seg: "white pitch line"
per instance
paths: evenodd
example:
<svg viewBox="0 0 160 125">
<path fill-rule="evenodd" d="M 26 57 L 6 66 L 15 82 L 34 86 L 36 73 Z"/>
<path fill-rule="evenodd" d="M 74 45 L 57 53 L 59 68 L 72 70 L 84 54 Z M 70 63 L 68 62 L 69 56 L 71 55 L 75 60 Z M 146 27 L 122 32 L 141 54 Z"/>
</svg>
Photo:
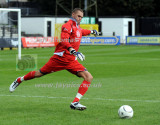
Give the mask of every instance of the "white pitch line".
<svg viewBox="0 0 160 125">
<path fill-rule="evenodd" d="M 130 102 L 139 102 L 154 103 L 160 103 L 160 100 L 136 100 L 122 99 L 112 99 L 98 98 L 84 98 L 82 99 L 91 100 L 95 100 L 110 101 L 115 101 Z M 0 95 L 2 97 L 7 97 L 5 96 L 12 97 L 16 97 L 31 98 L 44 98 L 59 99 L 73 99 L 73 97 L 59 97 L 45 96 L 34 96 L 20 95 Z"/>
</svg>

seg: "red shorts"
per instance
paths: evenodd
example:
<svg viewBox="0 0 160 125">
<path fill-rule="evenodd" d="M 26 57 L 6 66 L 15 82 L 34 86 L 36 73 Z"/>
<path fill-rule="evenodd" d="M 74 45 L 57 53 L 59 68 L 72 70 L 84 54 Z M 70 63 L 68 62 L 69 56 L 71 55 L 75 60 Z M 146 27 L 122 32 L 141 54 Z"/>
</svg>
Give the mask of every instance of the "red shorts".
<svg viewBox="0 0 160 125">
<path fill-rule="evenodd" d="M 50 59 L 40 70 L 40 71 L 42 74 L 46 74 L 62 70 L 66 70 L 73 74 L 77 75 L 77 73 L 83 71 L 87 71 L 87 69 L 81 64 L 76 60 L 74 61 L 69 62 L 71 63 L 65 63 L 58 60 L 54 58 L 50 58 Z"/>
</svg>

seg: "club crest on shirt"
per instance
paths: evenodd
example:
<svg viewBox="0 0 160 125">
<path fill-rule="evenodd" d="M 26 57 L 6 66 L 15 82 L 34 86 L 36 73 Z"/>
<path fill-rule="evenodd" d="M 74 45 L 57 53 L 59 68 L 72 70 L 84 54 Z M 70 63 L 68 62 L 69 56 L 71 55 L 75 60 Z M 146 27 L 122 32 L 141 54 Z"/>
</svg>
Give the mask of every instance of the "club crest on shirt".
<svg viewBox="0 0 160 125">
<path fill-rule="evenodd" d="M 68 29 L 64 27 L 63 27 L 62 31 L 68 31 Z"/>
<path fill-rule="evenodd" d="M 80 33 L 78 29 L 76 33 L 77 37 L 80 37 Z"/>
</svg>

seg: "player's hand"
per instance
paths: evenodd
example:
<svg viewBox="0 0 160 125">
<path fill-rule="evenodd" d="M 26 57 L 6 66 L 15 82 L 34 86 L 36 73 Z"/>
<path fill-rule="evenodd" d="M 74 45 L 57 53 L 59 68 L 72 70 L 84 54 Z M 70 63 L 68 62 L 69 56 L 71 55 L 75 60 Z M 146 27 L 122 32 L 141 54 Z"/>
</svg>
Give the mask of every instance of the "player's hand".
<svg viewBox="0 0 160 125">
<path fill-rule="evenodd" d="M 85 60 L 85 56 L 81 53 L 80 52 L 76 52 L 76 50 L 72 48 L 69 49 L 70 53 L 71 54 L 75 55 L 79 60 L 84 61 Z"/>
<path fill-rule="evenodd" d="M 96 36 L 100 34 L 95 30 L 91 30 L 91 34 L 94 34 Z"/>
<path fill-rule="evenodd" d="M 76 52 L 76 55 L 79 60 L 84 61 L 85 60 L 85 56 L 81 53 L 80 52 Z"/>
</svg>

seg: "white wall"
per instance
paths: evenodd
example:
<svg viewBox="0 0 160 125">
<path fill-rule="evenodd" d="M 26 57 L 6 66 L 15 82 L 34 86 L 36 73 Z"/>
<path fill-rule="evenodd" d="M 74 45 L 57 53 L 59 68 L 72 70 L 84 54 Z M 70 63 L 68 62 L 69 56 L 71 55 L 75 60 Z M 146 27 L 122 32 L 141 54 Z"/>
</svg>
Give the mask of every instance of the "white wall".
<svg viewBox="0 0 160 125">
<path fill-rule="evenodd" d="M 63 17 L 57 17 L 59 18 L 54 18 L 56 21 L 56 23 L 64 23 L 64 22 L 69 20 L 71 18 Z"/>
<path fill-rule="evenodd" d="M 2 4 L 6 3 L 6 0 L 0 0 L 0 4 Z"/>
<path fill-rule="evenodd" d="M 47 35 L 47 21 L 51 21 L 51 33 L 53 37 L 54 35 L 55 26 L 55 22 L 58 23 L 64 23 L 64 22 L 69 20 L 69 18 L 65 18 L 61 17 L 62 18 L 47 17 L 22 17 L 22 31 L 23 31 L 27 34 L 42 34 L 45 38 Z"/>
<path fill-rule="evenodd" d="M 52 36 L 54 36 L 55 24 L 56 23 L 64 23 L 64 22 L 69 20 L 69 18 L 65 17 L 60 17 L 56 18 L 52 17 L 25 17 L 23 18 L 22 16 L 22 31 L 24 31 L 28 34 L 42 34 L 45 38 L 47 35 L 47 21 L 51 21 L 51 27 L 52 25 L 51 32 Z M 114 34 L 121 37 L 121 43 L 125 43 L 126 36 L 128 36 L 128 22 L 131 21 L 132 21 L 132 35 L 135 35 L 135 19 L 133 18 L 99 18 L 99 21 L 102 21 L 102 30 L 103 36 L 112 36 L 114 31 L 116 33 Z"/>
<path fill-rule="evenodd" d="M 55 35 L 54 34 L 54 30 L 53 29 L 55 22 L 53 18 L 44 18 L 44 33 L 43 34 L 46 38 L 47 34 L 47 21 L 51 21 L 51 36 Z"/>
<path fill-rule="evenodd" d="M 114 31 L 115 33 L 115 35 L 120 36 L 121 36 L 121 43 L 125 43 L 126 36 L 128 36 L 128 21 L 132 21 L 132 35 L 135 35 L 135 19 L 131 18 L 99 18 L 99 21 L 102 21 L 102 30 L 103 36 L 112 36 Z"/>
<path fill-rule="evenodd" d="M 113 35 L 113 31 L 114 33 L 115 31 L 116 35 L 121 35 L 122 34 L 123 24 L 123 20 L 118 18 L 99 18 L 99 21 L 102 21 L 102 32 L 104 36 L 109 36 Z"/>
<path fill-rule="evenodd" d="M 122 40 L 123 44 L 126 40 L 126 36 L 130 35 L 128 33 L 128 22 L 131 21 L 132 23 L 132 36 L 136 35 L 135 34 L 135 19 L 129 18 L 124 18 L 123 21 L 123 36 L 122 34 L 123 42 Z"/>
<path fill-rule="evenodd" d="M 36 17 L 32 18 L 31 17 L 27 18 L 22 18 L 21 21 L 21 27 L 23 29 L 21 29 L 23 33 L 23 31 L 27 34 L 43 34 L 44 35 L 45 30 L 44 32 L 45 25 L 44 21 L 45 23 L 45 18 Z"/>
<path fill-rule="evenodd" d="M 47 17 L 45 18 L 44 19 L 44 24 L 45 22 L 44 31 L 44 36 L 47 36 L 47 21 L 51 21 L 51 28 L 52 26 L 51 31 L 52 36 L 54 36 L 55 27 L 55 23 L 64 23 L 64 22 L 69 20 L 69 18 L 62 18 L 64 17 L 59 18 L 55 18 L 51 17 L 52 18 Z"/>
<path fill-rule="evenodd" d="M 8 24 L 8 12 L 6 11 L 0 11 L 0 24 Z"/>
</svg>

